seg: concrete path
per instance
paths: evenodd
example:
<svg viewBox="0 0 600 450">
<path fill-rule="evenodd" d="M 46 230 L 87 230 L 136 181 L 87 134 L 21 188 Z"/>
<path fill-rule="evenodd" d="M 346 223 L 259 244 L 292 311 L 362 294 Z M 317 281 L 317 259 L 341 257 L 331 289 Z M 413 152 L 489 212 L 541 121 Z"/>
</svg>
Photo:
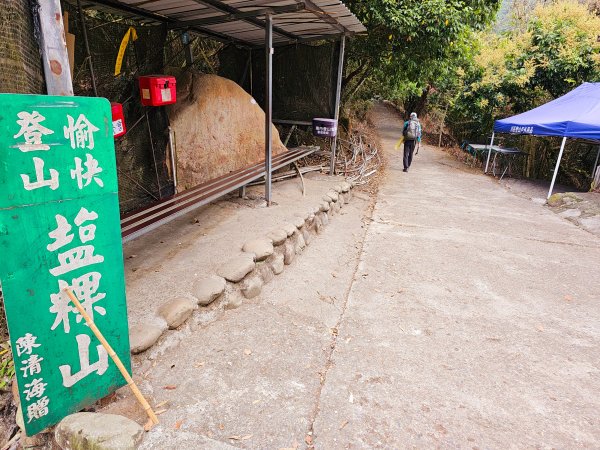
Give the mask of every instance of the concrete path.
<svg viewBox="0 0 600 450">
<path fill-rule="evenodd" d="M 490 178 L 468 172 L 442 152 L 424 146 L 409 173 L 402 173 L 401 154 L 392 150 L 399 133 L 397 116 L 381 106 L 374 112 L 390 165 L 372 211 L 366 198 L 352 202 L 284 273 L 264 289 L 262 295 L 187 336 L 145 356 L 135 367 L 142 389 L 165 409 L 159 425 L 146 436 L 142 449 L 199 448 L 303 449 L 508 448 L 600 448 L 600 309 L 600 241 L 535 202 L 511 194 Z"/>
<path fill-rule="evenodd" d="M 389 157 L 388 175 L 381 188 L 333 355 L 333 366 L 327 375 L 314 428 L 316 448 L 600 448 L 600 241 L 538 204 L 515 196 L 488 178 L 461 170 L 441 152 L 423 147 L 408 173 L 402 173 L 401 153 L 393 153 L 392 146 L 398 136 L 397 119 L 382 106 L 376 110 L 377 122 Z"/>
</svg>

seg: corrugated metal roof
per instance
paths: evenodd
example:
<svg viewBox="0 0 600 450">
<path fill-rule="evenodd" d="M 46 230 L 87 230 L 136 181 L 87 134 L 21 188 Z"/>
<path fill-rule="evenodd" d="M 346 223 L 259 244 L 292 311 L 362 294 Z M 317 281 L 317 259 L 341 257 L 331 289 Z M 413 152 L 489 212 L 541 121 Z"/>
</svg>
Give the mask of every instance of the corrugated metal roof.
<svg viewBox="0 0 600 450">
<path fill-rule="evenodd" d="M 264 26 L 267 13 L 273 17 L 273 43 L 277 45 L 321 39 L 332 38 L 343 35 L 350 36 L 367 31 L 362 24 L 341 1 L 337 0 L 83 0 L 83 6 L 113 12 L 117 9 L 121 15 L 140 20 L 147 24 L 160 23 L 168 23 L 170 27 L 183 30 L 187 29 L 223 40 L 227 40 L 250 46 L 259 46 L 264 44 L 265 35 Z"/>
</svg>

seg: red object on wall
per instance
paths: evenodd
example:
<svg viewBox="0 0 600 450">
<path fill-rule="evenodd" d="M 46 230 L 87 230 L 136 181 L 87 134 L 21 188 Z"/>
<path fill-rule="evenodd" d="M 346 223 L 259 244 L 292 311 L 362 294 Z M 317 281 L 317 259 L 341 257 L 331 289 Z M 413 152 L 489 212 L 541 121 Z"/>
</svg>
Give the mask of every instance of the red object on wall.
<svg viewBox="0 0 600 450">
<path fill-rule="evenodd" d="M 126 134 L 126 127 L 122 104 L 114 102 L 111 102 L 112 120 L 113 128 L 113 132 L 114 138 L 120 137 Z"/>
<path fill-rule="evenodd" d="M 161 106 L 176 103 L 176 80 L 174 76 L 156 75 L 150 75 L 148 76 L 140 76 L 139 78 L 140 96 L 142 105 L 147 106 Z"/>
</svg>

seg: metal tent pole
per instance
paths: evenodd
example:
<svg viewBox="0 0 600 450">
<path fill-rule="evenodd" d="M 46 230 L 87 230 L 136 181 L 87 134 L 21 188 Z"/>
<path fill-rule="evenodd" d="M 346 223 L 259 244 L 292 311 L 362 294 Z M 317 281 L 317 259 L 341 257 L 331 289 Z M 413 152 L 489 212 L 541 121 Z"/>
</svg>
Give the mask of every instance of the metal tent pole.
<svg viewBox="0 0 600 450">
<path fill-rule="evenodd" d="M 266 18 L 265 37 L 266 68 L 265 81 L 265 172 L 265 195 L 267 206 L 271 206 L 272 192 L 272 70 L 273 40 L 273 20 L 271 15 L 267 14 Z"/>
<path fill-rule="evenodd" d="M 547 197 L 549 199 L 552 194 L 552 193 L 559 168 L 567 138 L 565 137 L 564 137 L 561 145 L 559 154 L 555 168 L 550 187 Z"/>
<path fill-rule="evenodd" d="M 485 168 L 484 173 L 487 173 L 490 159 L 491 154 L 495 136 L 495 132 L 493 132 L 491 137 L 491 141 L 489 147 L 487 159 Z"/>
<path fill-rule="evenodd" d="M 335 113 L 334 111 L 336 121 L 339 121 L 339 116 L 341 97 L 341 92 L 343 72 L 346 39 L 345 35 L 342 35 L 339 46 L 339 58 L 336 85 Z M 331 156 L 330 167 L 330 175 L 335 175 L 335 166 L 337 146 L 337 133 L 332 142 Z M 339 130 L 339 123 L 338 128 Z"/>
<path fill-rule="evenodd" d="M 598 162 L 600 158 L 600 146 L 599 146 L 597 154 L 594 165 L 592 172 L 592 178 L 594 178 L 598 164 Z"/>
</svg>

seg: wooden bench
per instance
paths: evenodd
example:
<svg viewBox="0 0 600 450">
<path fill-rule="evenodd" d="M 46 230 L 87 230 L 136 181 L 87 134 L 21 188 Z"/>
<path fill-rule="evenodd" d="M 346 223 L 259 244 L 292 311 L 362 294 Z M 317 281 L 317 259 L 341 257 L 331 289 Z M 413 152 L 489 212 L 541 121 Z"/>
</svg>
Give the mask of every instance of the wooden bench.
<svg viewBox="0 0 600 450">
<path fill-rule="evenodd" d="M 264 160 L 249 167 L 232 172 L 165 199 L 150 206 L 123 216 L 121 220 L 122 238 L 124 243 L 163 225 L 193 210 L 209 203 L 223 196 L 239 189 L 254 181 L 261 179 L 265 176 L 265 164 Z M 272 171 L 276 170 L 286 166 L 317 151 L 320 147 L 298 147 L 287 151 L 272 158 Z"/>
</svg>

